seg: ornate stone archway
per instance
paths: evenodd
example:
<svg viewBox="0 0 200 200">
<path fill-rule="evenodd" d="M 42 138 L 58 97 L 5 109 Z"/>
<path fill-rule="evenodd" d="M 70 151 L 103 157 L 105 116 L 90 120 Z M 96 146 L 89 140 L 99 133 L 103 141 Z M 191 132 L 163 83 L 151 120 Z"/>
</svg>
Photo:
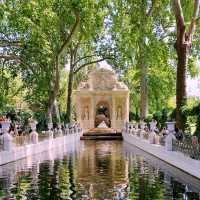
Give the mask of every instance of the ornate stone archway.
<svg viewBox="0 0 200 200">
<path fill-rule="evenodd" d="M 97 103 L 96 108 L 95 123 L 95 127 L 97 127 L 103 120 L 107 125 L 109 127 L 111 127 L 110 109 L 110 106 L 108 102 L 106 101 L 99 101 L 101 102 Z"/>
<path fill-rule="evenodd" d="M 79 87 L 78 90 L 74 91 L 76 105 L 76 109 L 77 119 L 80 123 L 83 128 L 87 130 L 96 127 L 99 122 L 97 124 L 97 111 L 100 106 L 104 106 L 108 113 L 102 113 L 109 121 L 109 127 L 116 129 L 121 129 L 126 121 L 127 123 L 129 119 L 129 91 L 127 87 L 123 82 L 119 82 L 116 75 L 114 71 L 102 68 L 97 68 L 99 69 L 94 70 L 89 74 L 89 78 L 87 82 L 82 82 Z"/>
</svg>

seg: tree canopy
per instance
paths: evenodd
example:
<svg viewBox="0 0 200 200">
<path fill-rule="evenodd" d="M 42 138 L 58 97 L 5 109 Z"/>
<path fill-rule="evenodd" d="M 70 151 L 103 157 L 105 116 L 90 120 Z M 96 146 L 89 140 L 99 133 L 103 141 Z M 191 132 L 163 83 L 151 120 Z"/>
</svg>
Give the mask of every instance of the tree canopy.
<svg viewBox="0 0 200 200">
<path fill-rule="evenodd" d="M 149 114 L 160 112 L 164 109 L 171 109 L 172 102 L 177 111 L 176 118 L 180 127 L 183 128 L 184 116 L 180 113 L 186 102 L 186 75 L 193 77 L 198 76 L 199 70 L 197 66 L 200 46 L 199 39 L 199 0 L 170 0 L 159 1 L 155 0 L 117 0 L 113 1 L 109 0 L 35 0 L 28 1 L 14 0 L 3 0 L 0 4 L 0 87 L 1 91 L 0 98 L 0 111 L 4 111 L 9 106 L 15 108 L 19 106 L 17 102 L 23 102 L 25 108 L 45 114 L 50 121 L 54 110 L 60 110 L 65 119 L 70 120 L 73 101 L 71 101 L 72 92 L 79 82 L 87 77 L 87 72 L 100 61 L 105 60 L 118 72 L 121 78 L 128 86 L 130 90 L 130 110 L 136 116 L 143 119 L 148 118 Z"/>
</svg>

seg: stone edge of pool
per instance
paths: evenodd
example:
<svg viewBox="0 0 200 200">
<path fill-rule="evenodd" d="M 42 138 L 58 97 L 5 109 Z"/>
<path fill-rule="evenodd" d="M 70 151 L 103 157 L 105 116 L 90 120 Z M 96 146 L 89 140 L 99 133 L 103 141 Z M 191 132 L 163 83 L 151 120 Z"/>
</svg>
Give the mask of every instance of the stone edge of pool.
<svg viewBox="0 0 200 200">
<path fill-rule="evenodd" d="M 76 141 L 80 140 L 80 134 L 70 134 L 68 135 L 67 135 L 55 138 L 50 140 L 46 140 L 42 141 L 37 144 L 31 144 L 19 147 L 14 148 L 12 151 L 1 151 L 0 154 L 0 166 L 12 162 L 22 159 L 26 157 L 41 153 L 45 151 L 48 151 L 55 148 L 64 148 L 62 147 L 73 143 Z"/>
<path fill-rule="evenodd" d="M 166 151 L 164 147 L 159 145 L 155 145 L 149 144 L 147 140 L 144 140 L 135 136 L 127 134 L 128 133 L 123 133 L 123 138 L 124 142 L 126 142 L 137 147 L 138 148 L 152 155 L 169 164 L 185 172 L 186 173 L 191 175 L 200 180 L 200 161 L 192 159 L 188 157 L 183 154 L 178 152 Z"/>
</svg>

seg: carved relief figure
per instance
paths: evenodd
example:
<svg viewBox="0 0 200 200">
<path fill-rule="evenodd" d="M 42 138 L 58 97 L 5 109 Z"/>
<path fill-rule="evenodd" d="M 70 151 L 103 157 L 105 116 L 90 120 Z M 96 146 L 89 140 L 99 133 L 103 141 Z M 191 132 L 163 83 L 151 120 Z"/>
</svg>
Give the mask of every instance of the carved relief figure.
<svg viewBox="0 0 200 200">
<path fill-rule="evenodd" d="M 89 109 L 87 105 L 84 109 L 84 114 L 83 119 L 85 120 L 89 120 Z"/>
<path fill-rule="evenodd" d="M 118 120 L 122 120 L 122 108 L 123 107 L 119 106 L 117 108 L 117 114 L 116 119 Z"/>
<path fill-rule="evenodd" d="M 117 82 L 116 84 L 116 88 L 119 89 L 127 89 L 127 86 L 122 82 Z"/>
<path fill-rule="evenodd" d="M 105 90 L 109 90 L 113 89 L 116 81 L 113 77 L 111 77 L 107 74 L 103 74 L 101 75 L 96 75 L 94 79 L 93 80 L 93 87 L 94 89 Z"/>
<path fill-rule="evenodd" d="M 89 87 L 90 87 L 88 82 L 81 82 L 79 86 L 80 89 L 89 89 Z"/>
</svg>

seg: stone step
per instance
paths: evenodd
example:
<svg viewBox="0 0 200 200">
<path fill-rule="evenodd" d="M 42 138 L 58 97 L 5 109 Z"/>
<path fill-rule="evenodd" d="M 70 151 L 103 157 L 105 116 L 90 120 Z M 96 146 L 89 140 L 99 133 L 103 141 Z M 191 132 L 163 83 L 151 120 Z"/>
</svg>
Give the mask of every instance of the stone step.
<svg viewBox="0 0 200 200">
<path fill-rule="evenodd" d="M 103 135 L 105 136 L 100 135 L 96 136 L 91 135 L 89 136 L 81 136 L 80 139 L 83 140 L 123 140 L 123 137 L 121 136 L 115 136 L 117 135 L 113 136 L 109 135 Z"/>
<path fill-rule="evenodd" d="M 100 133 L 96 132 L 90 133 L 92 132 L 87 132 L 82 134 L 84 135 L 82 136 L 122 136 L 122 133 Z"/>
</svg>

